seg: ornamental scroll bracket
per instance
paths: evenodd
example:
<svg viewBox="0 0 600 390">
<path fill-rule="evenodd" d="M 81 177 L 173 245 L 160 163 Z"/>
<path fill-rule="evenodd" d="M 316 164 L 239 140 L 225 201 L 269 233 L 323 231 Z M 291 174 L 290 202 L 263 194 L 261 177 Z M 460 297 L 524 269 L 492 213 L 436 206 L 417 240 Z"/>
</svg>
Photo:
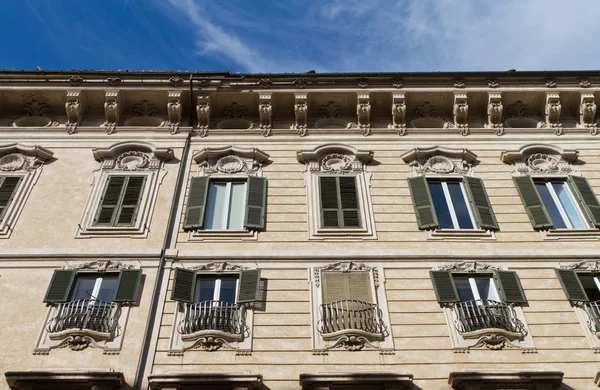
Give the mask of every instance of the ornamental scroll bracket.
<svg viewBox="0 0 600 390">
<path fill-rule="evenodd" d="M 406 134 L 406 104 L 405 93 L 392 93 L 392 104 L 391 108 L 392 116 L 392 123 L 388 125 L 388 129 L 397 129 L 398 135 L 402 136 Z"/>
<path fill-rule="evenodd" d="M 295 123 L 290 127 L 295 130 L 301 137 L 306 136 L 307 132 L 308 123 L 307 119 L 308 109 L 308 95 L 305 93 L 295 93 L 295 102 L 294 107 Z"/>
<path fill-rule="evenodd" d="M 468 107 L 467 94 L 463 92 L 455 92 L 454 95 L 453 113 L 454 119 L 454 127 L 458 129 L 460 134 L 464 136 L 469 135 L 468 116 Z"/>
<path fill-rule="evenodd" d="M 561 107 L 560 97 L 559 93 L 554 92 L 550 93 L 546 93 L 545 116 L 545 127 L 552 128 L 556 135 L 563 135 L 563 130 L 562 123 L 560 123 L 560 117 L 562 106 Z"/>
<path fill-rule="evenodd" d="M 490 92 L 488 94 L 487 117 L 487 121 L 485 125 L 486 128 L 493 129 L 496 135 L 500 136 L 504 134 L 504 125 L 502 119 L 503 113 L 503 109 L 502 94 L 498 92 Z"/>
<path fill-rule="evenodd" d="M 176 134 L 179 130 L 181 122 L 182 114 L 181 91 L 169 91 L 168 94 L 167 112 L 168 116 L 167 126 L 168 126 L 170 134 Z"/>
<path fill-rule="evenodd" d="M 119 102 L 120 98 L 120 90 L 107 90 L 105 93 L 105 100 L 104 107 L 105 117 L 105 121 L 103 125 L 107 134 L 112 134 L 116 131 L 116 127 L 119 120 L 121 114 L 122 106 Z"/>
<path fill-rule="evenodd" d="M 357 95 L 358 104 L 357 102 L 357 126 L 361 132 L 362 136 L 367 136 L 370 134 L 371 130 L 370 113 L 371 115 L 370 93 L 360 92 Z"/>
<path fill-rule="evenodd" d="M 68 134 L 73 134 L 82 121 L 83 115 L 83 104 L 81 100 L 82 91 L 78 90 L 74 90 L 72 91 L 67 91 L 67 100 L 65 104 L 66 115 L 67 119 L 65 126 Z"/>
<path fill-rule="evenodd" d="M 581 128 L 588 129 L 591 135 L 597 135 L 598 131 L 598 123 L 596 119 L 597 106 L 596 106 L 594 93 L 589 93 L 581 93 L 580 98 L 579 121 L 575 127 Z"/>
<path fill-rule="evenodd" d="M 260 121 L 259 128 L 261 131 L 263 136 L 266 137 L 271 134 L 272 126 L 272 94 L 261 93 L 259 96 L 259 117 Z"/>
<path fill-rule="evenodd" d="M 210 95 L 203 94 L 205 95 L 197 95 L 197 103 L 196 110 L 198 122 L 197 129 L 198 135 L 201 137 L 206 137 L 210 124 Z"/>
</svg>

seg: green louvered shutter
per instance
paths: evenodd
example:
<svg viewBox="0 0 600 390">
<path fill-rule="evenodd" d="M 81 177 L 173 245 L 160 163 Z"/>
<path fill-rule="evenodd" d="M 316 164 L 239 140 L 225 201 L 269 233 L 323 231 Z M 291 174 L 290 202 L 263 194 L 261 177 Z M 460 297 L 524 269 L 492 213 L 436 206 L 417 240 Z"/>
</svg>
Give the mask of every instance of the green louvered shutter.
<svg viewBox="0 0 600 390">
<path fill-rule="evenodd" d="M 122 191 L 126 181 L 126 176 L 107 176 L 106 182 L 103 195 L 100 201 L 100 204 L 94 221 L 94 225 L 110 226 L 113 222 L 114 217 L 117 213 Z"/>
<path fill-rule="evenodd" d="M 572 270 L 560 269 L 554 269 L 557 275 L 563 289 L 568 300 L 573 301 L 585 302 L 590 301 L 576 272 Z"/>
<path fill-rule="evenodd" d="M 592 224 L 596 227 L 600 227 L 600 204 L 590 185 L 586 178 L 577 176 L 570 175 L 569 179 L 579 199 L 581 205 L 586 210 Z"/>
<path fill-rule="evenodd" d="M 184 225 L 184 229 L 193 229 L 202 228 L 209 184 L 209 176 L 201 176 L 199 177 L 193 177 L 191 180 L 190 189 L 188 195 L 187 207 L 185 215 Z"/>
<path fill-rule="evenodd" d="M 419 230 L 434 229 L 439 227 L 433 204 L 429 190 L 426 178 L 422 176 L 407 179 L 416 215 Z"/>
<path fill-rule="evenodd" d="M 142 275 L 142 271 L 135 269 L 133 270 L 124 270 L 120 271 L 117 287 L 113 301 L 116 302 L 133 302 L 137 301 L 138 291 Z"/>
<path fill-rule="evenodd" d="M 244 270 L 240 274 L 239 288 L 238 292 L 237 303 L 244 303 L 253 302 L 258 300 L 259 289 L 260 285 L 260 269 Z"/>
<path fill-rule="evenodd" d="M 252 177 L 248 177 L 244 227 L 251 229 L 264 229 L 265 225 L 266 202 L 267 188 L 267 179 L 262 177 Z"/>
<path fill-rule="evenodd" d="M 495 271 L 494 275 L 494 279 L 499 292 L 499 294 L 502 300 L 507 303 L 519 303 L 523 304 L 528 302 L 527 301 L 518 276 L 515 271 Z"/>
<path fill-rule="evenodd" d="M 22 176 L 0 176 L 1 181 L 0 188 L 0 222 L 4 217 L 5 213 L 13 199 L 16 192 L 16 189 L 22 179 Z"/>
<path fill-rule="evenodd" d="M 338 192 L 337 177 L 331 176 L 321 176 L 319 179 L 319 188 L 321 205 L 322 227 L 327 228 L 335 228 L 342 227 L 339 216 L 341 213 L 338 202 Z"/>
<path fill-rule="evenodd" d="M 146 176 L 127 176 L 126 185 L 119 203 L 119 213 L 115 223 L 112 225 L 123 226 L 131 226 L 135 225 L 145 183 Z"/>
<path fill-rule="evenodd" d="M 356 185 L 356 177 L 352 176 L 342 176 L 338 177 L 341 208 L 341 214 L 343 227 L 360 227 L 359 205 L 358 201 Z"/>
<path fill-rule="evenodd" d="M 480 228 L 491 230 L 498 230 L 499 227 L 483 182 L 480 178 L 465 176 L 464 180 L 470 194 L 470 198 L 472 202 L 476 218 Z"/>
<path fill-rule="evenodd" d="M 430 271 L 430 275 L 437 299 L 439 303 L 448 303 L 459 302 L 460 300 L 451 272 L 447 271 Z"/>
<path fill-rule="evenodd" d="M 56 303 L 67 302 L 69 298 L 69 294 L 71 290 L 72 285 L 76 275 L 76 271 L 72 270 L 55 270 L 43 302 L 48 303 Z"/>
<path fill-rule="evenodd" d="M 194 296 L 194 292 L 196 281 L 196 271 L 187 270 L 182 268 L 176 268 L 174 274 L 174 279 L 171 296 L 172 300 L 189 303 L 193 303 Z"/>
<path fill-rule="evenodd" d="M 538 230 L 545 229 L 550 229 L 554 227 L 547 212 L 538 193 L 532 178 L 528 176 L 521 176 L 513 178 L 515 184 L 534 229 Z"/>
</svg>

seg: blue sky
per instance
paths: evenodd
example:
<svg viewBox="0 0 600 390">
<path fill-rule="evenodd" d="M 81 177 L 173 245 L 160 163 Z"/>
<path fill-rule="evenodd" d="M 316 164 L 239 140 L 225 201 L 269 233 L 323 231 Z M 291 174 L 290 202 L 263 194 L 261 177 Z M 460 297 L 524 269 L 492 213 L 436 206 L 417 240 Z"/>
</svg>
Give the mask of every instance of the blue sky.
<svg viewBox="0 0 600 390">
<path fill-rule="evenodd" d="M 37 65 L 44 69 L 229 70 L 235 72 L 301 72 L 313 69 L 319 72 L 440 71 L 535 70 L 600 69 L 600 50 L 596 47 L 600 33 L 600 0 L 409 0 L 388 1 L 376 0 L 256 0 L 202 1 L 198 0 L 4 0 L 1 9 L 0 69 L 34 69 Z"/>
</svg>

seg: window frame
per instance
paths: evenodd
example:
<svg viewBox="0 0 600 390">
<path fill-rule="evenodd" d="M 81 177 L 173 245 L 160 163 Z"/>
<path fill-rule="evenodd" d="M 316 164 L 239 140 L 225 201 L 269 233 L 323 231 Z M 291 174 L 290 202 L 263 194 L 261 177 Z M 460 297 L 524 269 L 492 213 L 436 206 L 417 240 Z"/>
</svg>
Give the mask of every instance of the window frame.
<svg viewBox="0 0 600 390">
<path fill-rule="evenodd" d="M 234 233 L 237 232 L 247 232 L 250 230 L 244 226 L 245 214 L 245 209 L 247 205 L 248 179 L 247 177 L 231 176 L 212 176 L 208 178 L 207 198 L 205 205 L 203 224 L 203 228 L 198 230 L 215 233 L 230 232 Z M 209 200 L 211 184 L 216 183 L 226 183 L 230 189 L 229 193 L 225 197 L 229 204 L 227 208 L 228 223 L 230 218 L 229 216 L 231 212 L 231 191 L 233 187 L 232 182 L 244 182 L 245 193 L 246 195 L 244 199 L 243 206 L 244 211 L 242 213 L 242 227 L 239 229 L 207 229 L 204 227 L 207 221 L 207 212 L 209 204 Z M 222 222 L 225 217 L 223 214 L 220 221 Z M 221 211 L 225 214 L 225 210 Z"/>
<path fill-rule="evenodd" d="M 361 215 L 362 211 L 361 204 L 358 192 L 358 180 L 357 175 L 318 175 L 318 184 L 319 215 L 319 230 L 321 231 L 345 229 L 363 229 L 363 219 Z M 344 219 L 343 210 L 345 210 L 342 206 L 340 177 L 354 177 L 354 186 L 357 206 L 356 210 L 358 218 L 358 226 L 344 226 Z M 338 207 L 335 209 L 337 213 L 338 225 L 337 227 L 329 226 L 324 226 L 324 221 L 325 219 L 324 214 L 326 210 L 330 211 L 333 209 L 323 207 L 322 185 L 322 181 L 321 179 L 326 177 L 329 178 L 335 178 L 337 202 Z"/>
<path fill-rule="evenodd" d="M 149 175 L 109 173 L 106 178 L 106 182 L 102 191 L 102 195 L 97 205 L 97 209 L 92 224 L 93 227 L 132 227 L 136 225 L 142 201 L 147 194 L 145 193 L 146 187 L 146 183 Z M 129 224 L 124 224 L 118 222 L 123 211 L 123 201 L 130 181 L 132 177 L 141 177 L 145 178 L 142 182 L 136 206 L 132 217 L 133 223 Z M 98 222 L 103 206 L 102 201 L 105 197 L 109 187 L 110 180 L 119 177 L 123 177 L 124 181 L 122 185 L 117 203 L 111 217 L 111 221 L 107 224 L 101 223 Z"/>
<path fill-rule="evenodd" d="M 530 175 L 537 193 L 540 198 L 545 210 L 549 217 L 550 221 L 554 224 L 548 212 L 548 209 L 542 197 L 537 188 L 536 184 L 540 182 L 544 182 L 549 191 L 555 206 L 558 210 L 563 223 L 568 227 L 564 228 L 552 228 L 548 230 L 560 231 L 587 230 L 593 229 L 590 223 L 590 218 L 581 206 L 581 200 L 577 194 L 573 190 L 572 185 L 569 180 L 568 176 L 560 175 L 556 176 L 540 175 Z M 563 205 L 551 184 L 553 182 L 562 182 L 568 192 L 569 199 L 572 203 L 576 211 L 577 215 L 586 227 L 582 228 L 577 228 L 573 227 L 567 213 L 564 209 Z"/>
<path fill-rule="evenodd" d="M 479 227 L 479 224 L 476 220 L 472 209 L 473 201 L 467 191 L 463 178 L 458 176 L 443 177 L 437 176 L 425 176 L 428 186 L 432 182 L 440 182 L 442 185 L 442 189 L 444 193 L 444 197 L 452 220 L 453 228 L 442 228 L 440 227 L 435 230 L 442 231 L 453 231 L 460 230 L 464 231 L 475 230 L 484 230 Z M 461 191 L 469 215 L 469 219 L 473 227 L 474 228 L 460 228 L 456 211 L 454 207 L 454 203 L 451 197 L 448 187 L 448 182 L 459 182 Z M 435 203 L 432 197 L 432 203 L 434 210 L 436 210 Z M 430 188 L 427 189 L 431 192 Z M 436 212 L 436 218 L 437 216 L 437 210 Z"/>
</svg>

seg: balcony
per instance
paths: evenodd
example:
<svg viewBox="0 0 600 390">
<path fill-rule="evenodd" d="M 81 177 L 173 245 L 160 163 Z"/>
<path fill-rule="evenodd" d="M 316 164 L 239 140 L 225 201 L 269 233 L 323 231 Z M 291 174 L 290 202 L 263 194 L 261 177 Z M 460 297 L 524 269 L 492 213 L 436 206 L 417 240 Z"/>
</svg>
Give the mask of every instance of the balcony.
<svg viewBox="0 0 600 390">
<path fill-rule="evenodd" d="M 514 308 L 508 304 L 496 301 L 488 300 L 474 300 L 454 304 L 454 309 L 457 318 L 456 325 L 459 334 L 466 338 L 478 338 L 485 335 L 496 334 L 505 337 L 510 340 L 520 339 L 526 335 L 527 331 L 524 324 L 518 319 Z"/>
<path fill-rule="evenodd" d="M 600 301 L 594 301 L 592 302 L 584 302 L 583 306 L 588 316 L 588 326 L 591 331 L 600 339 Z"/>
<path fill-rule="evenodd" d="M 183 305 L 183 319 L 179 322 L 177 330 L 181 335 L 184 345 L 188 346 L 198 343 L 206 350 L 213 351 L 230 342 L 243 340 L 245 325 L 245 306 L 228 302 L 211 300 L 192 304 L 187 304 Z"/>
</svg>

